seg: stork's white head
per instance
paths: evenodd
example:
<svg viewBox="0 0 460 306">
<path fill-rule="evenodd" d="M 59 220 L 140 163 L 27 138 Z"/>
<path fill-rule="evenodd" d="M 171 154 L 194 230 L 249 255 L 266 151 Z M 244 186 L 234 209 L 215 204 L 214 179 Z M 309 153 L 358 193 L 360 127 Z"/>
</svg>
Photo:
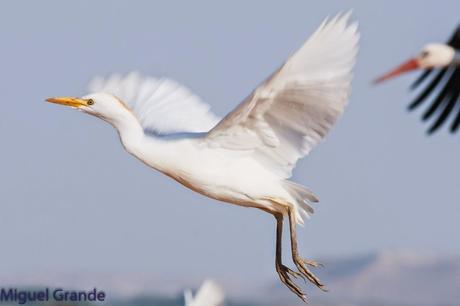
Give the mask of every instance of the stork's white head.
<svg viewBox="0 0 460 306">
<path fill-rule="evenodd" d="M 379 83 L 407 72 L 419 69 L 441 68 L 450 65 L 454 59 L 455 55 L 455 50 L 451 47 L 444 44 L 433 43 L 431 44 L 427 44 L 417 56 L 408 60 L 394 69 L 378 78 L 375 81 L 375 83 Z"/>
<path fill-rule="evenodd" d="M 425 46 L 415 59 L 417 61 L 419 68 L 439 68 L 448 66 L 453 60 L 455 56 L 455 50 L 451 47 L 447 45 L 443 44 L 432 43 Z"/>
<path fill-rule="evenodd" d="M 74 97 L 56 97 L 47 99 L 46 101 L 71 107 L 100 118 L 114 125 L 125 120 L 127 116 L 132 116 L 130 111 L 123 102 L 114 96 L 106 93 L 93 93 L 80 98 Z"/>
</svg>

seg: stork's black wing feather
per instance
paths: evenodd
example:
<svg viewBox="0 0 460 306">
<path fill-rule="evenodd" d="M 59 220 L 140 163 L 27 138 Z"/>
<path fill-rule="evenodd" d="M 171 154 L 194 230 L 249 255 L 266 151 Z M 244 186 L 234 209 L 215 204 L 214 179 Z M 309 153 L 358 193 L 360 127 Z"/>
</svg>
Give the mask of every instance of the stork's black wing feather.
<svg viewBox="0 0 460 306">
<path fill-rule="evenodd" d="M 459 25 L 456 30 L 448 41 L 447 44 L 454 48 L 454 49 L 459 50 L 460 50 L 460 25 Z"/>
<path fill-rule="evenodd" d="M 437 97 L 428 111 L 423 115 L 423 120 L 428 120 L 434 113 L 438 114 L 438 117 L 434 123 L 427 132 L 430 134 L 434 132 L 443 125 L 446 120 L 453 111 L 459 101 L 458 99 L 460 94 L 460 69 L 455 69 L 448 81 Z"/>
<path fill-rule="evenodd" d="M 429 100 L 429 96 L 436 91 L 440 91 L 435 98 L 431 99 L 430 105 L 425 112 L 422 118 L 425 121 L 435 116 L 434 122 L 428 131 L 429 135 L 441 127 L 447 120 L 451 113 L 457 112 L 450 130 L 453 133 L 457 131 L 460 126 L 460 66 L 446 68 L 440 69 L 437 74 L 433 77 L 417 97 L 413 100 L 409 106 L 409 110 L 413 110 L 424 102 Z M 447 43 L 447 44 L 460 52 L 460 24 Z M 433 69 L 426 69 L 415 81 L 410 88 L 415 90 L 432 73 Z"/>
<path fill-rule="evenodd" d="M 414 89 L 426 79 L 430 74 L 433 70 L 434 69 L 426 69 L 412 84 L 410 87 L 412 90 Z"/>
<path fill-rule="evenodd" d="M 426 100 L 426 99 L 436 87 L 442 79 L 447 71 L 447 69 L 441 69 L 431 81 L 419 95 L 413 100 L 409 106 L 409 110 L 413 110 L 423 102 Z M 416 85 L 414 88 L 415 89 Z"/>
</svg>

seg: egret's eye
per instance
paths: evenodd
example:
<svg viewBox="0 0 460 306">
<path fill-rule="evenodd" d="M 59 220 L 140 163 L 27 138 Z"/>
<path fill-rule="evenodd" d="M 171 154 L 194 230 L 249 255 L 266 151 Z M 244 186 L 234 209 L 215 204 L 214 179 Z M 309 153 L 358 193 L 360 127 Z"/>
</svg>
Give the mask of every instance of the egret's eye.
<svg viewBox="0 0 460 306">
<path fill-rule="evenodd" d="M 93 99 L 88 99 L 87 101 L 87 105 L 93 105 L 95 103 Z"/>
</svg>

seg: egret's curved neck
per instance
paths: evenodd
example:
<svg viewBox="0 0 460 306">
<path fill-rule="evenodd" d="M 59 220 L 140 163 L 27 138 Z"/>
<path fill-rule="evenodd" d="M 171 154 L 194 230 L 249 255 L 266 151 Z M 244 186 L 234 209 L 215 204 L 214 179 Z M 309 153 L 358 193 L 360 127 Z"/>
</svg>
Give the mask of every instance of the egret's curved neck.
<svg viewBox="0 0 460 306">
<path fill-rule="evenodd" d="M 160 171 L 163 171 L 162 166 L 166 155 L 164 147 L 163 141 L 146 135 L 140 123 L 136 117 L 131 111 L 123 109 L 117 116 L 111 119 L 107 120 L 118 132 L 123 147 L 131 154 L 148 165 Z"/>
<path fill-rule="evenodd" d="M 124 109 L 116 113 L 118 114 L 111 118 L 103 118 L 108 122 L 118 131 L 121 141 L 123 145 L 128 151 L 135 146 L 140 144 L 144 135 L 144 132 L 139 122 L 135 116 L 129 111 Z"/>
</svg>

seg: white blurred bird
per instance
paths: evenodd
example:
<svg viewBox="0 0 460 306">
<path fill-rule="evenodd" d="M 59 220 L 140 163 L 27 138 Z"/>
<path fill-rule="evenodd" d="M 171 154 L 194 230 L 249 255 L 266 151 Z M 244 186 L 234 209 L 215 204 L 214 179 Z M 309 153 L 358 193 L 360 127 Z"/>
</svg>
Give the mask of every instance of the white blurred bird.
<svg viewBox="0 0 460 306">
<path fill-rule="evenodd" d="M 96 78 L 90 85 L 91 94 L 80 98 L 70 97 L 51 98 L 46 101 L 69 106 L 107 121 L 117 130 L 124 148 L 147 165 L 174 179 L 188 188 L 214 199 L 242 206 L 258 208 L 275 216 L 277 221 L 276 256 L 276 268 L 281 280 L 292 291 L 306 302 L 306 296 L 290 277 L 307 279 L 320 288 L 325 289 L 319 279 L 308 268 L 319 266 L 316 262 L 301 258 L 297 250 L 296 224 L 303 224 L 303 218 L 314 212 L 309 203 L 319 201 L 308 188 L 288 180 L 298 159 L 306 155 L 324 137 L 343 111 L 349 95 L 359 36 L 356 24 L 349 24 L 349 13 L 325 21 L 300 48 L 282 66 L 257 88 L 238 106 L 222 119 L 210 112 L 209 107 L 187 89 L 170 80 L 142 77 L 134 73 L 124 77 L 115 75 L 106 79 Z M 282 229 L 284 216 L 289 217 L 292 258 L 299 272 L 289 269 L 281 263 Z"/>
<path fill-rule="evenodd" d="M 191 291 L 187 290 L 184 292 L 185 306 L 219 306 L 223 305 L 224 299 L 225 297 L 222 288 L 217 285 L 214 281 L 210 280 L 206 280 L 202 285 L 194 297 Z"/>
</svg>

